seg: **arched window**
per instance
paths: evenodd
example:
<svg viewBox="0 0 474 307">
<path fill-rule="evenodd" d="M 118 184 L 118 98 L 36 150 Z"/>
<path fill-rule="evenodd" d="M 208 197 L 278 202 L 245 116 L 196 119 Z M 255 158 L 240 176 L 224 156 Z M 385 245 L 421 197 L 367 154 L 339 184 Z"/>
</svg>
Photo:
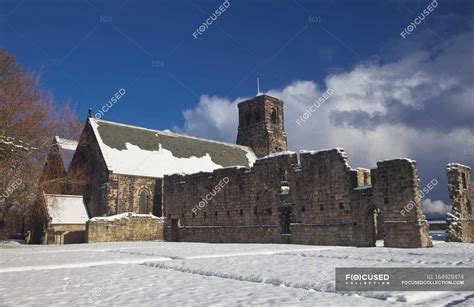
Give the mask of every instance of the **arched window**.
<svg viewBox="0 0 474 307">
<path fill-rule="evenodd" d="M 271 119 L 272 124 L 277 124 L 277 112 L 274 108 L 273 110 L 272 108 Z"/>
<path fill-rule="evenodd" d="M 139 213 L 142 214 L 147 214 L 148 208 L 149 193 L 145 190 L 144 190 L 140 192 L 139 205 Z"/>
</svg>

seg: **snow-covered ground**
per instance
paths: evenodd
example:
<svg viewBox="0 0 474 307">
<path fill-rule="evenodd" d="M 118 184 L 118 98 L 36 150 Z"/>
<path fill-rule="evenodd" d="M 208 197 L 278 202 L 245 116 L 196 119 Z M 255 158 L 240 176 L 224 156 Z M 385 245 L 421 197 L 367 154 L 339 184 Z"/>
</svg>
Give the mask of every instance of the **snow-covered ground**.
<svg viewBox="0 0 474 307">
<path fill-rule="evenodd" d="M 14 306 L 33 305 L 108 305 L 153 306 L 212 305 L 226 306 L 255 304 L 260 305 L 351 306 L 411 305 L 442 306 L 474 306 L 474 292 L 378 292 L 338 293 L 334 291 L 334 267 L 474 267 L 474 244 L 450 243 L 435 241 L 435 247 L 430 249 L 400 249 L 377 247 L 371 248 L 263 244 L 220 244 L 159 242 L 109 243 L 55 246 L 0 245 L 0 305 Z"/>
</svg>

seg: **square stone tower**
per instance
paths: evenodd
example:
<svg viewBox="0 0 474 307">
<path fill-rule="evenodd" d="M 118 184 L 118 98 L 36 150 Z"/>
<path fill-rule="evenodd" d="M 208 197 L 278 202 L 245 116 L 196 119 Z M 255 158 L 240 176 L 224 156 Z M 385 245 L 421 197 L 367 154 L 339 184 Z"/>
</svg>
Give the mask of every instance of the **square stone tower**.
<svg viewBox="0 0 474 307">
<path fill-rule="evenodd" d="M 254 98 L 238 103 L 239 113 L 239 123 L 237 139 L 237 144 L 251 147 L 258 158 L 277 152 L 287 151 L 287 140 L 284 128 L 284 122 L 283 101 L 267 95 L 261 95 Z"/>
</svg>

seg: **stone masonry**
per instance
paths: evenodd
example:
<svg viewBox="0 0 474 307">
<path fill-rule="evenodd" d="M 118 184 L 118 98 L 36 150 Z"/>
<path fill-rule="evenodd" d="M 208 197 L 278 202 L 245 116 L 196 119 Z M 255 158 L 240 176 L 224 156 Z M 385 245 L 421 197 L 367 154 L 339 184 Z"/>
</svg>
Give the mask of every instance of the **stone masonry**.
<svg viewBox="0 0 474 307">
<path fill-rule="evenodd" d="M 102 201 L 106 206 L 106 215 L 112 215 L 127 212 L 140 212 L 144 214 L 152 213 L 158 216 L 161 216 L 161 180 L 156 178 L 125 175 L 111 173 L 108 178 L 108 180 L 103 185 Z M 146 198 L 146 209 L 140 208 L 140 195 L 145 192 Z"/>
<path fill-rule="evenodd" d="M 124 175 L 108 171 L 102 156 L 100 149 L 90 126 L 86 125 L 76 151 L 76 155 L 71 165 L 68 176 L 72 178 L 85 175 L 88 179 L 86 185 L 79 187 L 75 187 L 67 192 L 71 194 L 79 194 L 83 195 L 90 215 L 92 217 L 108 215 L 114 215 L 126 212 L 147 213 L 152 213 L 157 216 L 161 216 L 162 211 L 161 196 L 161 190 L 162 180 L 158 178 Z M 146 206 L 140 207 L 140 196 L 142 193 L 147 196 L 142 198 L 146 202 Z"/>
<path fill-rule="evenodd" d="M 86 225 L 81 225 L 68 224 L 64 225 L 48 225 L 45 235 L 43 238 L 43 244 L 73 244 L 84 243 L 86 238 L 85 239 L 86 231 Z"/>
<path fill-rule="evenodd" d="M 87 243 L 108 242 L 131 241 L 146 241 L 163 240 L 163 231 L 164 219 L 151 215 L 137 214 L 129 212 L 106 217 L 97 217 L 89 220 L 86 227 L 87 239 Z"/>
<path fill-rule="evenodd" d="M 273 97 L 266 95 L 263 95 L 238 103 L 239 113 L 239 123 L 237 139 L 237 144 L 251 147 L 254 151 L 257 157 L 263 157 L 273 153 L 287 151 L 287 140 L 284 128 L 284 121 L 283 102 Z"/>
<path fill-rule="evenodd" d="M 377 208 L 380 208 L 381 214 L 381 223 L 383 223 L 384 233 L 384 246 L 389 247 L 402 247 L 406 248 L 425 247 L 432 247 L 432 241 L 429 235 L 429 226 L 422 212 L 422 205 L 420 196 L 420 185 L 415 161 L 404 159 L 397 159 L 386 161 L 378 162 L 376 169 L 372 170 L 373 202 Z"/>
<path fill-rule="evenodd" d="M 415 163 L 407 160 L 382 161 L 372 175 L 376 180 L 373 186 L 354 184 L 346 153 L 339 149 L 318 152 L 292 153 L 277 154 L 257 160 L 252 168 L 228 168 L 206 173 L 164 176 L 164 212 L 170 223 L 166 233 L 166 239 L 176 241 L 285 243 L 328 245 L 374 246 L 376 237 L 374 214 L 379 207 L 384 216 L 386 246 L 399 247 L 431 247 L 431 242 L 428 233 L 428 225 L 421 214 L 421 203 L 409 214 L 402 216 L 399 211 L 414 198 L 419 189 Z M 224 178 L 228 178 L 225 186 L 218 185 Z"/>
<path fill-rule="evenodd" d="M 452 210 L 447 216 L 447 236 L 446 240 L 449 242 L 457 242 L 474 243 L 474 219 L 472 211 L 472 204 L 474 200 L 474 184 L 472 181 L 471 172 L 471 168 L 467 166 L 459 164 L 448 164 L 447 169 L 449 195 L 452 203 Z"/>
<path fill-rule="evenodd" d="M 370 186 L 371 184 L 371 173 L 370 169 L 362 168 L 358 168 L 354 170 L 351 170 L 351 177 L 352 185 L 355 186 Z"/>
</svg>

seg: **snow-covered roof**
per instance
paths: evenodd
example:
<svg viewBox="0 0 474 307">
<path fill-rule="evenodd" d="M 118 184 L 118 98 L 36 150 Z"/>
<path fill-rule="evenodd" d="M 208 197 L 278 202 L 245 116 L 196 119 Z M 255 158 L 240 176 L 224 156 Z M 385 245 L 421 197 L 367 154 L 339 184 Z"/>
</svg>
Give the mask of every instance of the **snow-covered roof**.
<svg viewBox="0 0 474 307">
<path fill-rule="evenodd" d="M 167 175 L 180 173 L 189 174 L 200 172 L 211 172 L 217 169 L 234 166 L 241 166 L 248 167 L 252 166 L 256 159 L 254 152 L 248 147 L 208 140 L 167 132 L 149 129 L 89 118 L 89 122 L 92 128 L 109 171 L 120 174 L 161 178 Z"/>
<path fill-rule="evenodd" d="M 82 196 L 74 195 L 45 194 L 44 197 L 48 213 L 48 214 L 52 220 L 50 224 L 85 224 L 89 217 Z"/>
<path fill-rule="evenodd" d="M 55 140 L 55 141 L 57 145 L 63 162 L 64 168 L 66 171 L 68 170 L 76 149 L 78 144 L 78 142 L 74 140 L 64 139 L 57 136 L 56 135 Z"/>
</svg>

